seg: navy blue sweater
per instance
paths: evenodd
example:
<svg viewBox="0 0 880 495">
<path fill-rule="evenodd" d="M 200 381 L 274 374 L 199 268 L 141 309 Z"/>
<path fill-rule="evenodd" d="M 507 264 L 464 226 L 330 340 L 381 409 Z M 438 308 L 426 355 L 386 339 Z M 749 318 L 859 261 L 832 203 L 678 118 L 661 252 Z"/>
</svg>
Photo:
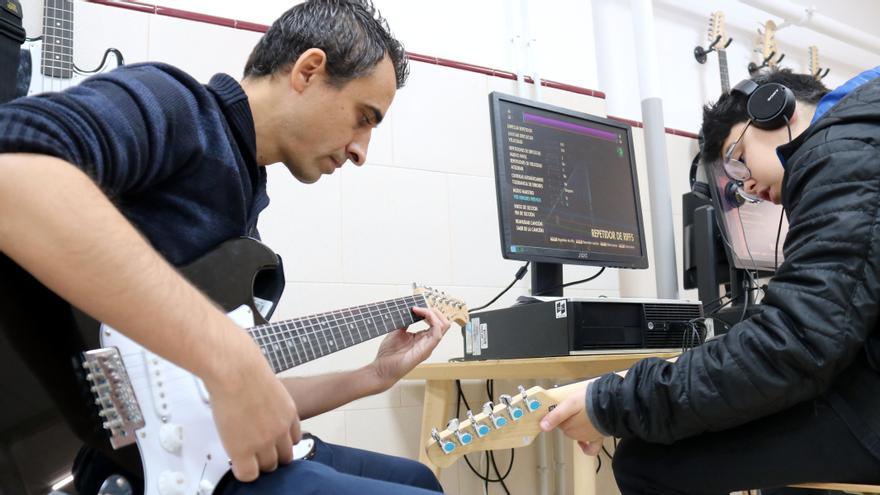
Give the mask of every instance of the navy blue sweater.
<svg viewBox="0 0 880 495">
<path fill-rule="evenodd" d="M 254 122 L 246 95 L 239 84 L 228 75 L 217 74 L 206 87 L 177 68 L 163 64 L 151 63 L 124 66 L 105 74 L 94 76 L 63 92 L 18 99 L 0 107 L 0 152 L 26 152 L 52 155 L 72 163 L 90 175 L 118 208 L 167 260 L 176 265 L 187 263 L 227 239 L 244 235 L 256 235 L 257 214 L 268 204 L 265 169 L 256 165 Z"/>
</svg>

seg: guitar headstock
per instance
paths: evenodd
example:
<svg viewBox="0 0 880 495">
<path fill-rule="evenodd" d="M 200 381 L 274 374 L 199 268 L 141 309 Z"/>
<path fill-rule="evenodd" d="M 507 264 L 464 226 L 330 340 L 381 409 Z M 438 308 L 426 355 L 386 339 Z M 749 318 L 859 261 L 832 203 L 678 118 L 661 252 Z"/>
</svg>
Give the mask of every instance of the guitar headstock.
<svg viewBox="0 0 880 495">
<path fill-rule="evenodd" d="M 444 292 L 436 290 L 432 288 L 413 284 L 413 294 L 425 296 L 428 307 L 438 310 L 450 320 L 462 326 L 466 325 L 469 319 L 467 306 L 463 301 L 448 295 Z"/>
<path fill-rule="evenodd" d="M 434 465 L 441 468 L 450 466 L 461 457 L 469 453 L 489 450 L 515 448 L 529 445 L 540 432 L 539 421 L 563 399 L 568 391 L 566 387 L 548 390 L 536 386 L 527 390 L 520 386 L 518 394 L 512 397 L 505 395 L 501 396 L 501 404 L 495 405 L 488 401 L 484 406 L 483 411 L 475 415 L 468 411 L 468 416 L 464 419 L 452 418 L 443 431 L 432 430 L 432 437 L 426 447 L 426 454 Z"/>
<path fill-rule="evenodd" d="M 755 51 L 760 54 L 762 60 L 766 60 L 769 67 L 774 68 L 781 58 L 778 60 L 772 61 L 777 52 L 777 48 L 775 38 L 775 33 L 777 29 L 775 22 L 771 20 L 767 20 L 762 27 L 758 29 L 758 34 L 757 45 Z"/>
<path fill-rule="evenodd" d="M 730 40 L 725 31 L 724 24 L 724 13 L 721 11 L 716 11 L 711 14 L 709 21 L 708 38 L 709 43 L 713 45 L 716 50 L 724 50 L 728 45 Z"/>
<path fill-rule="evenodd" d="M 819 66 L 818 56 L 818 47 L 814 45 L 808 48 L 809 54 L 809 69 L 810 73 L 815 79 L 819 80 L 823 79 L 827 75 L 830 69 L 825 67 L 824 72 L 822 67 Z"/>
</svg>

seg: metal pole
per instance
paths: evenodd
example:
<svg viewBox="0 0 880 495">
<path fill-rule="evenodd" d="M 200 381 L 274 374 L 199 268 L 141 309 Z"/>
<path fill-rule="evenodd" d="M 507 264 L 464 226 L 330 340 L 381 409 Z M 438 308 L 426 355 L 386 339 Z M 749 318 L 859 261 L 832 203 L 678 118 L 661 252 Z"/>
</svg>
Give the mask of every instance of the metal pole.
<svg viewBox="0 0 880 495">
<path fill-rule="evenodd" d="M 655 49 L 656 39 L 654 30 L 653 13 L 651 0 L 632 0 L 631 2 L 642 107 L 650 198 L 657 294 L 659 298 L 678 299 L 677 273 L 671 200 L 662 103 L 659 84 L 659 70 Z"/>
</svg>

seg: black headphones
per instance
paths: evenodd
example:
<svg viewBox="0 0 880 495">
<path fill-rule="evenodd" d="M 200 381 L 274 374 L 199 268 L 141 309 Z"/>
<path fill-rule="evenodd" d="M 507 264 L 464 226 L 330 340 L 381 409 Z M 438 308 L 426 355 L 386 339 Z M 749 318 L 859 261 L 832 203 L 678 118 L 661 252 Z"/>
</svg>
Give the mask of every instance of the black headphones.
<svg viewBox="0 0 880 495">
<path fill-rule="evenodd" d="M 783 127 L 790 121 L 795 111 L 796 101 L 794 93 L 787 87 L 779 83 L 769 83 L 759 84 L 749 79 L 742 81 L 732 88 L 731 93 L 739 93 L 748 97 L 747 106 L 747 113 L 752 125 L 761 129 L 771 130 Z"/>
</svg>

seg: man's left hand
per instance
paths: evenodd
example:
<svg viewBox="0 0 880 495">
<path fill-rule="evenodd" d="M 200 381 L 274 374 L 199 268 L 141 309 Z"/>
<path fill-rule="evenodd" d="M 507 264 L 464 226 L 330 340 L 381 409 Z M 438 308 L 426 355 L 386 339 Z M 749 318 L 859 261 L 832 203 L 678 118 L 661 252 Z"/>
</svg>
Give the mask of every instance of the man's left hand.
<svg viewBox="0 0 880 495">
<path fill-rule="evenodd" d="M 585 454 L 594 456 L 598 454 L 601 449 L 604 437 L 600 434 L 592 424 L 585 409 L 585 393 L 589 381 L 585 381 L 583 385 L 574 389 L 571 394 L 561 402 L 540 421 L 540 428 L 547 433 L 557 427 L 561 429 L 565 435 L 577 441 L 579 445 Z"/>
<path fill-rule="evenodd" d="M 436 347 L 445 333 L 450 327 L 450 321 L 441 313 L 434 309 L 415 307 L 411 309 L 415 315 L 423 318 L 430 325 L 427 330 L 417 333 L 409 333 L 406 328 L 396 330 L 388 335 L 381 344 L 372 367 L 382 383 L 389 388 L 417 365 L 426 359 Z"/>
</svg>

